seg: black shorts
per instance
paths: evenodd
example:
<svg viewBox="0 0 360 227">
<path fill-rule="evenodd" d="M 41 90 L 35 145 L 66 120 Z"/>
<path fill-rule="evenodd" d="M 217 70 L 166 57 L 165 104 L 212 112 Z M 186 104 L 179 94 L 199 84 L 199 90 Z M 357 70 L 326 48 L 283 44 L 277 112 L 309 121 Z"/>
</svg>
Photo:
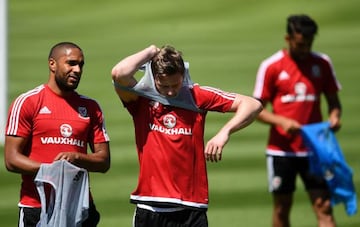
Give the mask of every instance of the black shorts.
<svg viewBox="0 0 360 227">
<path fill-rule="evenodd" d="M 19 210 L 19 215 L 18 226 L 29 227 L 36 227 L 36 224 L 39 222 L 40 218 L 41 208 L 20 207 Z M 95 206 L 91 201 L 89 205 L 88 216 L 88 218 L 82 223 L 82 227 L 96 227 L 99 222 L 100 218 L 100 215 Z"/>
<path fill-rule="evenodd" d="M 271 156 L 267 156 L 267 163 L 268 177 L 269 191 L 275 193 L 293 193 L 296 189 L 296 178 L 299 173 L 306 190 L 320 189 L 323 190 L 328 190 L 326 182 L 323 178 L 314 175 L 309 172 L 309 162 L 307 157 L 293 157 Z"/>
<path fill-rule="evenodd" d="M 170 212 L 156 212 L 141 208 L 137 207 L 135 211 L 133 227 L 208 227 L 208 222 L 206 212 L 207 211 L 186 209 L 178 211 Z"/>
</svg>

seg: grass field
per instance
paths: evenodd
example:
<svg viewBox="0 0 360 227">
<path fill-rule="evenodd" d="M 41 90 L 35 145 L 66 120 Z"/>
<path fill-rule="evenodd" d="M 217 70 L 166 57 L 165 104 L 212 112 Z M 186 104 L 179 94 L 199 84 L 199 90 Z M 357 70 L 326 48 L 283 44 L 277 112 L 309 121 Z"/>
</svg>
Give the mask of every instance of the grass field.
<svg viewBox="0 0 360 227">
<path fill-rule="evenodd" d="M 261 60 L 284 46 L 285 18 L 292 13 L 308 13 L 316 19 L 321 27 L 313 49 L 330 54 L 343 89 L 340 94 L 343 106 L 343 128 L 337 135 L 348 162 L 354 172 L 355 185 L 360 188 L 360 160 L 359 156 L 360 122 L 358 115 L 360 111 L 359 97 L 360 21 L 359 12 L 360 4 L 358 0 L 337 1 L 333 0 L 301 1 L 202 0 L 193 1 L 155 0 L 151 1 L 135 0 L 72 1 L 68 0 L 58 1 L 38 0 L 32 1 L 8 1 L 8 61 L 9 65 L 8 98 L 9 102 L 21 93 L 47 81 L 47 55 L 51 46 L 60 41 L 74 41 L 84 49 L 86 60 L 84 73 L 78 92 L 96 98 L 102 106 L 111 140 L 112 164 L 110 171 L 105 174 L 91 174 L 92 193 L 102 216 L 100 227 L 130 227 L 134 208 L 129 202 L 129 195 L 137 183 L 137 160 L 134 144 L 133 128 L 130 118 L 116 97 L 111 84 L 110 73 L 112 66 L 122 58 L 151 44 L 161 45 L 170 44 L 183 51 L 185 60 L 190 62 L 190 71 L 193 80 L 199 83 L 251 95 L 257 68 Z M 224 152 L 223 161 L 217 164 L 209 163 L 210 203 L 208 214 L 210 226 L 215 227 L 263 227 L 270 226 L 271 198 L 267 190 L 264 151 L 268 127 L 257 122 L 246 129 L 233 135 Z M 8 173 L 2 163 L 0 170 L 0 226 L 16 226 L 20 175 Z M 294 227 L 315 227 L 315 219 L 303 188 L 299 181 L 291 218 Z M 360 214 L 348 218 L 342 204 L 334 208 L 339 227 L 360 227 Z M 231 115 L 209 114 L 206 129 L 206 138 L 212 136 Z M 4 163 L 2 154 L 0 162 Z"/>
</svg>

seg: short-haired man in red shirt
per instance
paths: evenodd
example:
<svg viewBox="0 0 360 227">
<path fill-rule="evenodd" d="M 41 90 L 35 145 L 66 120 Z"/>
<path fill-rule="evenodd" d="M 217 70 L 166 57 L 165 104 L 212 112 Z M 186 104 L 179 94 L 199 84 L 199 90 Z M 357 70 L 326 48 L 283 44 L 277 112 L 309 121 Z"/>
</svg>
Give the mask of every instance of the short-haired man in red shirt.
<svg viewBox="0 0 360 227">
<path fill-rule="evenodd" d="M 161 48 L 153 45 L 125 58 L 115 65 L 112 71 L 112 76 L 117 94 L 133 118 L 135 129 L 135 136 L 140 168 L 138 185 L 131 195 L 131 202 L 137 204 L 134 220 L 134 227 L 208 227 L 206 212 L 208 205 L 208 184 L 206 168 L 206 159 L 210 161 L 219 161 L 225 145 L 228 141 L 232 133 L 245 127 L 253 121 L 262 108 L 261 103 L 254 98 L 192 83 L 189 77 L 187 65 L 182 58 L 181 52 L 170 46 L 165 46 Z M 234 112 L 234 116 L 227 122 L 217 134 L 204 145 L 204 135 L 205 119 L 207 111 Z M 134 76 L 141 67 L 145 67 L 145 76 L 138 82 Z"/>
<path fill-rule="evenodd" d="M 286 227 L 290 226 L 289 216 L 293 200 L 297 173 L 301 176 L 309 196 L 320 227 L 334 227 L 335 223 L 329 197 L 329 191 L 325 181 L 309 173 L 308 158 L 308 151 L 301 138 L 300 129 L 302 125 L 323 121 L 321 110 L 321 95 L 324 95 L 328 105 L 329 121 L 334 130 L 340 129 L 340 121 L 341 107 L 337 92 L 340 90 L 340 85 L 336 79 L 329 57 L 324 54 L 311 51 L 312 46 L 318 27 L 315 21 L 307 15 L 292 15 L 287 18 L 287 32 L 285 39 L 288 45 L 287 49 L 280 50 L 262 62 L 258 70 L 253 96 L 262 101 L 265 107 L 269 102 L 272 106 L 272 113 L 265 108 L 258 116 L 259 120 L 270 125 L 270 134 L 266 151 L 267 157 L 269 188 L 273 195 L 273 227 Z"/>
<path fill-rule="evenodd" d="M 61 42 L 52 47 L 48 57 L 49 77 L 48 82 L 18 96 L 10 106 L 6 128 L 5 147 L 5 163 L 8 170 L 22 175 L 22 180 L 19 207 L 19 226 L 35 227 L 40 218 L 41 206 L 41 201 L 34 182 L 35 177 L 42 163 L 51 163 L 57 160 L 65 160 L 77 166 L 92 172 L 106 172 L 110 167 L 110 159 L 109 138 L 105 129 L 104 117 L 101 108 L 95 100 L 79 94 L 75 91 L 81 79 L 84 65 L 84 57 L 82 49 L 77 45 L 71 42 Z M 90 195 L 90 206 L 88 219 L 84 221 L 83 226 L 97 226 L 100 216 Z M 91 152 L 87 153 L 89 147 Z"/>
</svg>

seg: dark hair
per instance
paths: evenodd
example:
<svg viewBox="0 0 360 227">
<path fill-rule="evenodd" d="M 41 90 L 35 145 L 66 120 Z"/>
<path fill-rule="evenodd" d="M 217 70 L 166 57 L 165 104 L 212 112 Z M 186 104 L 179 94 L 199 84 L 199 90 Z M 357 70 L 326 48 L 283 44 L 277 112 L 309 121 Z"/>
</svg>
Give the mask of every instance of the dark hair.
<svg viewBox="0 0 360 227">
<path fill-rule="evenodd" d="M 307 15 L 303 14 L 298 14 L 300 15 L 290 15 L 287 19 L 287 32 L 289 35 L 293 35 L 295 33 L 301 33 L 303 36 L 308 37 L 313 36 L 317 33 L 318 27 L 315 21 Z"/>
<path fill-rule="evenodd" d="M 51 48 L 48 58 L 48 59 L 52 58 L 56 58 L 56 57 L 58 54 L 59 50 L 66 48 L 76 48 L 80 50 L 82 53 L 82 49 L 76 44 L 71 42 L 61 42 L 56 44 Z"/>
<path fill-rule="evenodd" d="M 182 58 L 182 53 L 173 47 L 169 45 L 166 45 L 161 48 L 159 52 L 152 60 L 151 68 L 154 76 L 167 74 L 165 75 L 172 75 L 178 73 L 184 74 L 185 70 L 184 62 Z"/>
</svg>

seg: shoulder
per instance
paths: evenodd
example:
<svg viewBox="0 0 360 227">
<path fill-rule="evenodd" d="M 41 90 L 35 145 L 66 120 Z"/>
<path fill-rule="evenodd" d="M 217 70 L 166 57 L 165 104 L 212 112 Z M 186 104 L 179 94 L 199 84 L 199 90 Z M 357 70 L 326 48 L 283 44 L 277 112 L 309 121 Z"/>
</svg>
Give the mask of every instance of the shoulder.
<svg viewBox="0 0 360 227">
<path fill-rule="evenodd" d="M 312 52 L 312 55 L 314 59 L 318 59 L 326 62 L 331 63 L 331 59 L 327 54 L 320 52 Z"/>
<path fill-rule="evenodd" d="M 226 99 L 233 100 L 235 99 L 236 95 L 236 93 L 228 92 L 221 89 L 210 86 L 201 86 L 198 84 L 194 84 L 193 89 L 192 89 L 195 96 L 201 96 L 208 97 L 212 100 L 214 96 L 219 96 Z"/>
<path fill-rule="evenodd" d="M 96 106 L 100 106 L 97 100 L 95 100 L 95 99 L 85 95 L 79 94 L 77 94 L 79 101 L 79 102 L 88 104 L 89 105 Z"/>
<path fill-rule="evenodd" d="M 261 67 L 263 67 L 271 65 L 276 63 L 282 60 L 286 56 L 284 50 L 280 50 L 278 51 L 265 59 L 261 62 Z"/>
<path fill-rule="evenodd" d="M 22 105 L 22 104 L 27 102 L 31 100 L 37 100 L 45 90 L 45 86 L 43 85 L 41 85 L 37 87 L 21 94 L 14 100 L 14 103 L 17 103 L 17 105 Z"/>
</svg>

